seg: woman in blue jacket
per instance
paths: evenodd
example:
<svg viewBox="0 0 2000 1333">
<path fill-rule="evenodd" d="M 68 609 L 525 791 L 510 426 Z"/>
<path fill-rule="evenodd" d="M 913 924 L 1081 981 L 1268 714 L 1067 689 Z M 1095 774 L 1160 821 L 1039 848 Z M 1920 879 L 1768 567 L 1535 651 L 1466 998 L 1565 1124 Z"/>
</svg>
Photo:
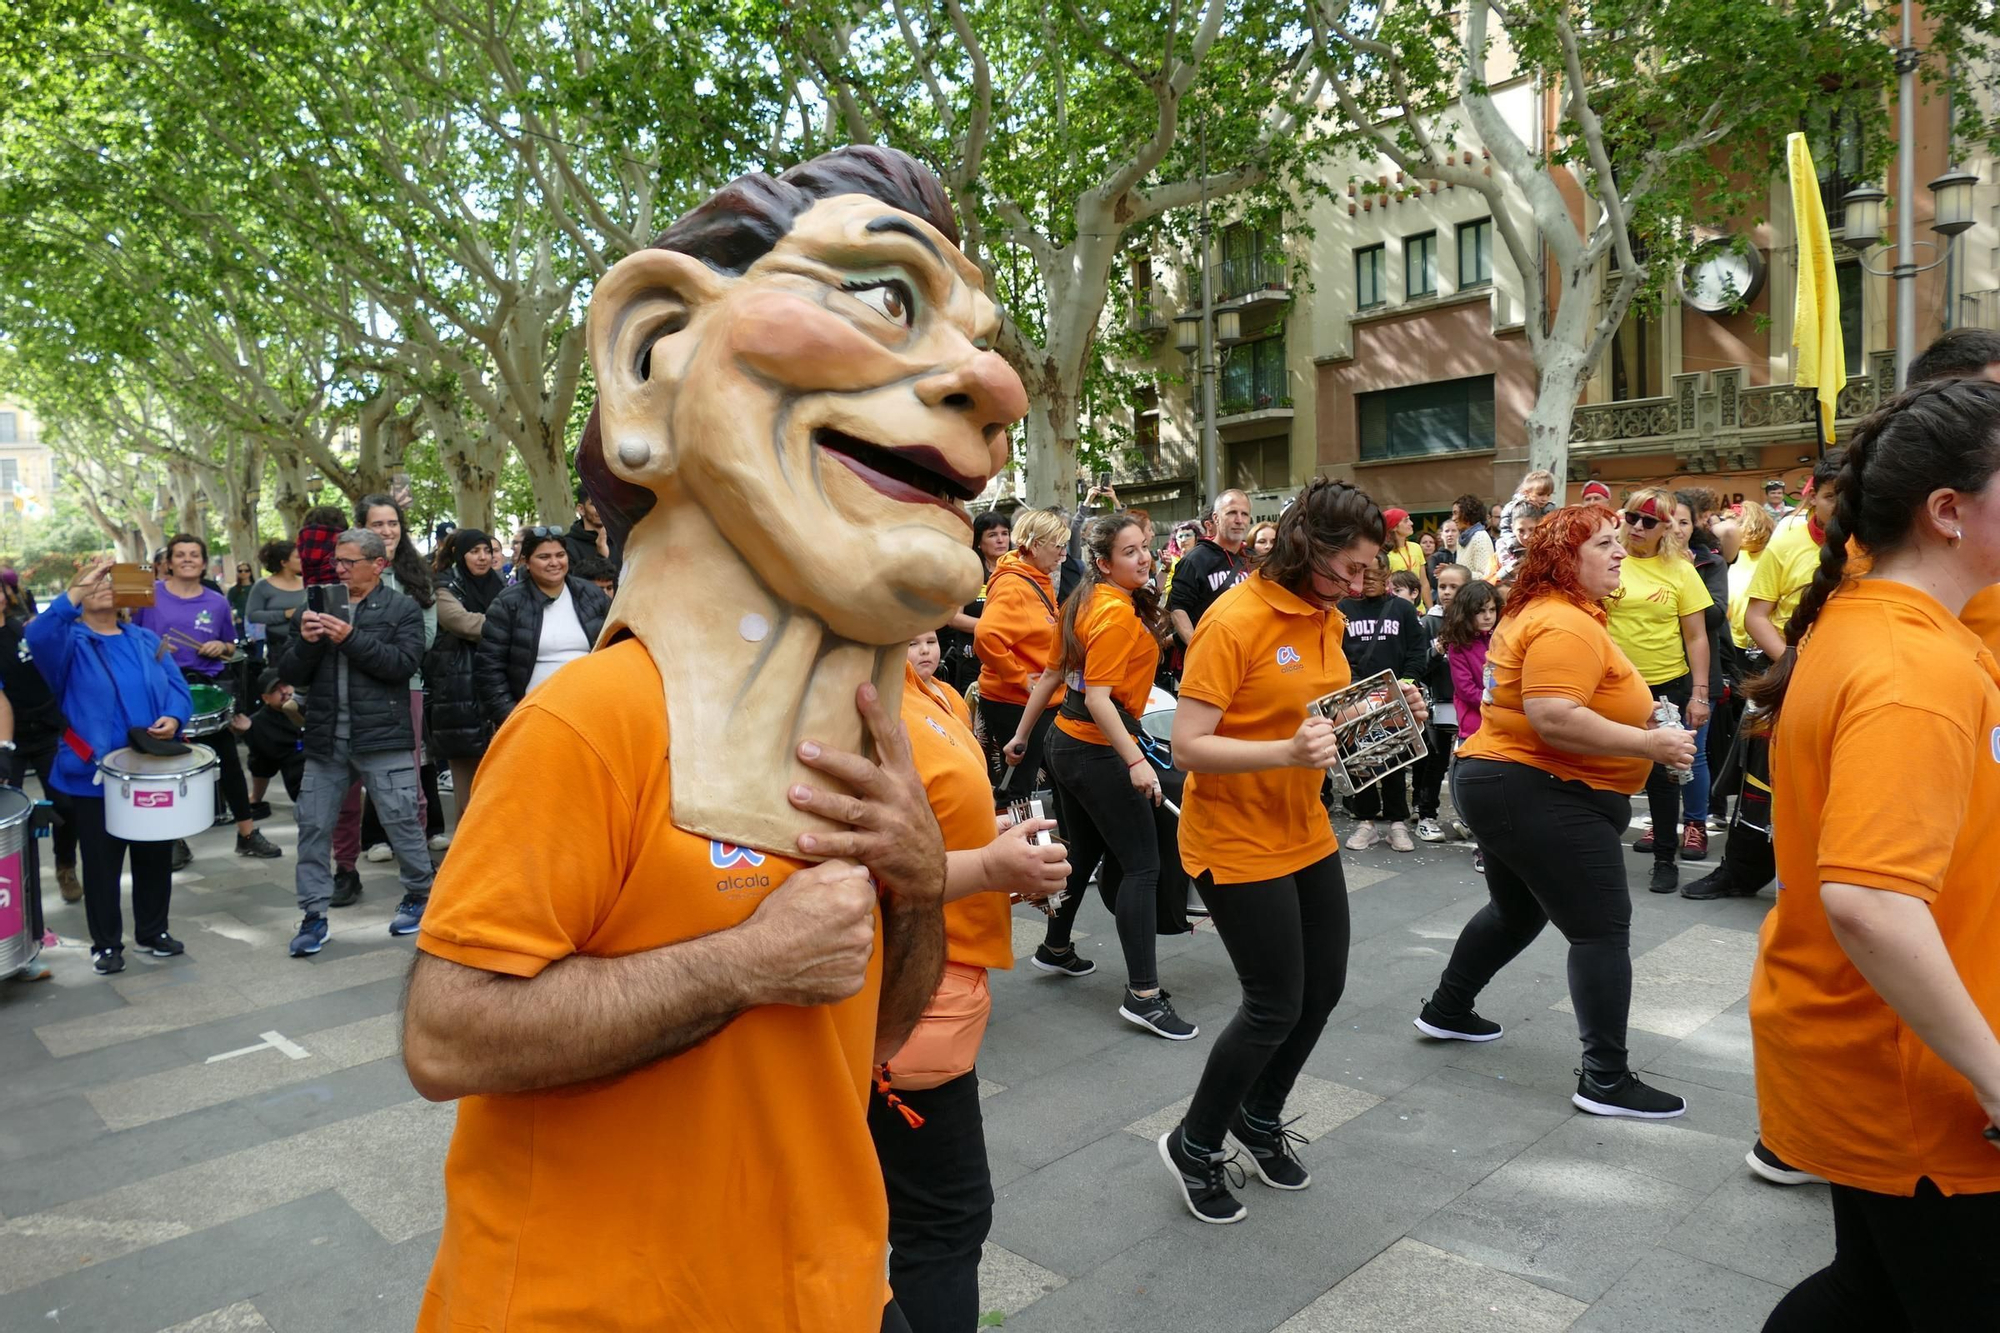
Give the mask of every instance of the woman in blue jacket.
<svg viewBox="0 0 2000 1333">
<path fill-rule="evenodd" d="M 164 662 L 159 637 L 147 629 L 120 623 L 113 601 L 109 557 L 101 557 L 87 566 L 67 592 L 24 630 L 36 665 L 46 679 L 68 724 L 53 767 L 51 784 L 72 798 L 81 856 L 86 915 L 92 938 L 93 967 L 102 975 L 124 969 L 120 881 L 128 842 L 108 833 L 96 761 L 129 743 L 128 730 L 138 726 L 159 739 L 173 739 L 192 715 L 191 695 L 179 672 Z M 163 957 L 181 954 L 185 947 L 168 933 L 172 842 L 131 842 L 135 939 L 144 951 Z"/>
</svg>

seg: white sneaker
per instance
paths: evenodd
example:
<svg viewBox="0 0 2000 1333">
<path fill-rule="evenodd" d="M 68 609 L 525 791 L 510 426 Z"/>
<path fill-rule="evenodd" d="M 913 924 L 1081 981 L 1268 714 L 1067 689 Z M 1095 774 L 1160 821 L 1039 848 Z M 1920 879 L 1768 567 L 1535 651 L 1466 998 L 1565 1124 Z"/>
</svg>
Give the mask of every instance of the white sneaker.
<svg viewBox="0 0 2000 1333">
<path fill-rule="evenodd" d="M 1423 841 L 1433 843 L 1445 841 L 1449 836 L 1440 821 L 1434 818 L 1423 818 L 1417 822 L 1416 836 Z"/>
<path fill-rule="evenodd" d="M 427 845 L 431 851 L 444 851 L 451 845 L 451 836 L 445 832 L 429 837 Z"/>
<path fill-rule="evenodd" d="M 1414 852 L 1415 846 L 1410 830 L 1404 822 L 1399 821 L 1391 824 L 1388 836 L 1389 844 L 1393 850 L 1402 853 Z"/>
<path fill-rule="evenodd" d="M 1354 851 L 1366 850 L 1379 840 L 1379 835 L 1372 821 L 1360 821 L 1346 843 L 1348 849 Z"/>
<path fill-rule="evenodd" d="M 391 861 L 394 855 L 390 846 L 385 843 L 378 843 L 368 848 L 365 853 L 365 859 L 371 862 L 384 863 Z"/>
</svg>

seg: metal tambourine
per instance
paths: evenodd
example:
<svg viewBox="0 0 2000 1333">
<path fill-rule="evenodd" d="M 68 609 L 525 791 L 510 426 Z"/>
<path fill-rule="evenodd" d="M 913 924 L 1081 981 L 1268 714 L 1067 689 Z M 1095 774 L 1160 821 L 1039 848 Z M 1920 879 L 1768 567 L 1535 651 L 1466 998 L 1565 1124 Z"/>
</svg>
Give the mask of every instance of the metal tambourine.
<svg viewBox="0 0 2000 1333">
<path fill-rule="evenodd" d="M 1428 753 L 1424 727 L 1407 701 L 1395 674 L 1385 671 L 1309 703 L 1309 714 L 1333 721 L 1338 756 L 1328 770 L 1340 795 L 1351 795 L 1420 760 Z"/>
</svg>

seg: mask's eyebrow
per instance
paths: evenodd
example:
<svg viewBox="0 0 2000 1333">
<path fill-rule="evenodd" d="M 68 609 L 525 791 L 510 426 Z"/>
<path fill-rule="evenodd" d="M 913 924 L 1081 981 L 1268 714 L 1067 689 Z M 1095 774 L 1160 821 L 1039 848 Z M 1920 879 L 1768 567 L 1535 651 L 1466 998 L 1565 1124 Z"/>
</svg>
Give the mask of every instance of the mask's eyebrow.
<svg viewBox="0 0 2000 1333">
<path fill-rule="evenodd" d="M 940 266 L 948 268 L 942 255 L 932 241 L 918 228 L 906 219 L 893 215 L 885 215 L 866 223 L 865 230 L 872 235 L 891 231 L 914 239 L 928 251 Z"/>
</svg>

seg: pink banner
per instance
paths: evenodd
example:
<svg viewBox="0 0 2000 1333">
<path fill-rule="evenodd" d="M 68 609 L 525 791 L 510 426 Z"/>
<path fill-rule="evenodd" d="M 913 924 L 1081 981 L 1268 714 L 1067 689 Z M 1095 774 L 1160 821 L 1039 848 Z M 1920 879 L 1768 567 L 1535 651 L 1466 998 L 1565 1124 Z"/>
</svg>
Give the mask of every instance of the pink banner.
<svg viewBox="0 0 2000 1333">
<path fill-rule="evenodd" d="M 21 853 L 17 851 L 0 857 L 0 940 L 7 940 L 19 934 L 24 927 L 25 909 L 22 873 L 23 859 Z"/>
</svg>

